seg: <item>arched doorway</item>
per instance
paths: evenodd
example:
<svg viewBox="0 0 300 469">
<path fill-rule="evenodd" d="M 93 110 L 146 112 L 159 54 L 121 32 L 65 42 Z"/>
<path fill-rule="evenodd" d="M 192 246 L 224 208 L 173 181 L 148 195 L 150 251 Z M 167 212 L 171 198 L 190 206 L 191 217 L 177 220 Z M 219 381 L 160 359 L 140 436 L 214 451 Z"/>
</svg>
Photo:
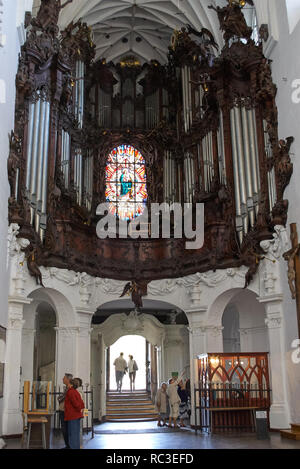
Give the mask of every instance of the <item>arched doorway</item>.
<svg viewBox="0 0 300 469">
<path fill-rule="evenodd" d="M 145 345 L 145 353 L 141 359 L 138 356 L 138 365 L 145 373 L 144 389 L 153 403 L 159 385 L 184 369 L 189 379 L 190 367 L 188 321 L 184 312 L 179 308 L 167 302 L 145 299 L 141 312 L 137 312 L 131 300 L 123 299 L 107 303 L 99 307 L 92 320 L 93 329 L 92 334 L 91 357 L 91 382 L 95 390 L 94 399 L 95 416 L 101 421 L 106 419 L 106 401 L 108 392 L 116 388 L 115 384 L 113 362 L 116 354 L 112 354 L 110 349 L 120 338 L 132 336 L 134 341 L 137 337 L 141 337 Z M 130 352 L 123 351 L 126 360 Z M 131 355 L 138 353 L 131 348 Z"/>
<path fill-rule="evenodd" d="M 36 310 L 35 323 L 35 338 L 34 349 L 33 372 L 33 379 L 36 381 L 50 381 L 55 384 L 56 354 L 56 333 L 55 329 L 56 325 L 56 315 L 52 306 L 49 303 L 43 302 L 39 304 Z"/>
<path fill-rule="evenodd" d="M 222 316 L 223 336 L 223 352 L 269 352 L 269 347 L 268 330 L 265 321 L 266 315 L 264 306 L 259 302 L 255 293 L 249 290 L 237 290 L 226 305 Z"/>
<path fill-rule="evenodd" d="M 124 358 L 128 363 L 129 354 L 133 356 L 138 366 L 138 369 L 136 373 L 135 386 L 135 391 L 148 389 L 148 369 L 147 364 L 149 357 L 149 344 L 143 336 L 135 335 L 127 335 L 118 339 L 109 349 L 109 371 L 108 390 L 112 391 L 117 389 L 116 384 L 115 375 L 114 360 L 122 353 L 124 354 Z M 122 389 L 125 391 L 130 391 L 130 383 L 128 371 L 124 376 Z"/>
</svg>

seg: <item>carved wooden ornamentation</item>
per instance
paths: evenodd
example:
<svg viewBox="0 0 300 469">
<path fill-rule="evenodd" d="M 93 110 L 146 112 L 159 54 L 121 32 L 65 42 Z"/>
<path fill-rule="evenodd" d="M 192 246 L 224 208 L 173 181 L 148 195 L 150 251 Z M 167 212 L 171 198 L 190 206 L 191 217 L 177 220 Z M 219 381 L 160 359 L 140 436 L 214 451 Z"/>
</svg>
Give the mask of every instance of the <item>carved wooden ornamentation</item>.
<svg viewBox="0 0 300 469">
<path fill-rule="evenodd" d="M 95 52 L 91 29 L 81 22 L 72 23 L 59 34 L 57 24 L 59 12 L 64 5 L 54 0 L 42 0 L 40 11 L 28 26 L 27 39 L 21 51 L 16 81 L 17 88 L 15 126 L 11 137 L 8 174 L 11 191 L 9 202 L 9 221 L 21 225 L 20 236 L 30 239 L 34 257 L 29 270 L 39 278 L 38 268 L 43 265 L 84 272 L 94 276 L 146 283 L 155 279 L 179 277 L 195 273 L 246 265 L 249 269 L 246 280 L 246 287 L 256 273 L 262 253 L 259 246 L 261 241 L 272 237 L 275 225 L 286 223 L 288 201 L 284 199 L 284 193 L 294 169 L 289 155 L 292 138 L 278 141 L 276 95 L 269 62 L 263 55 L 261 42 L 257 46 L 251 38 L 252 32 L 245 22 L 241 7 L 233 3 L 217 11 L 226 43 L 220 55 L 216 56 L 216 45 L 210 32 L 205 29 L 199 32 L 190 28 L 175 32 L 166 66 L 153 61 L 142 66 L 130 57 L 115 65 L 104 60 L 94 62 Z M 105 176 L 107 155 L 119 145 L 131 145 L 144 155 L 147 181 L 148 203 L 170 201 L 183 203 L 187 197 L 193 203 L 205 203 L 205 242 L 201 250 L 185 250 L 185 239 L 99 239 L 96 234 L 98 204 L 105 201 Z M 243 189 L 239 174 L 254 162 L 246 151 L 242 165 L 240 149 L 233 147 L 240 144 L 239 129 L 241 125 L 245 141 L 256 148 L 256 176 L 247 174 L 246 181 L 251 189 L 244 188 L 244 201 L 238 201 L 237 184 Z M 173 178 L 169 188 L 165 184 L 166 163 Z M 43 160 L 37 158 L 36 168 L 33 162 L 37 152 L 44 149 Z M 39 187 L 39 174 L 46 179 L 46 186 Z M 33 126 L 38 112 L 40 117 L 38 130 Z"/>
</svg>

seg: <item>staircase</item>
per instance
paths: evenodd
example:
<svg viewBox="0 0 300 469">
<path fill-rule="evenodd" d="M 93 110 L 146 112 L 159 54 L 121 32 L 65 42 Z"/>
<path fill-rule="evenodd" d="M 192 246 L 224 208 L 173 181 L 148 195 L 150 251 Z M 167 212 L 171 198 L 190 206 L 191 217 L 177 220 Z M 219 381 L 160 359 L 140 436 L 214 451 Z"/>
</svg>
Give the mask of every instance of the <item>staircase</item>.
<svg viewBox="0 0 300 469">
<path fill-rule="evenodd" d="M 295 440 L 300 441 L 300 424 L 291 424 L 291 430 L 282 430 L 280 431 L 281 437 Z"/>
<path fill-rule="evenodd" d="M 154 405 L 151 400 L 148 393 L 145 391 L 136 391 L 132 392 L 128 391 L 123 391 L 122 393 L 116 392 L 107 392 L 106 413 L 106 421 L 115 422 L 138 422 L 153 421 L 157 419 L 158 415 Z"/>
</svg>

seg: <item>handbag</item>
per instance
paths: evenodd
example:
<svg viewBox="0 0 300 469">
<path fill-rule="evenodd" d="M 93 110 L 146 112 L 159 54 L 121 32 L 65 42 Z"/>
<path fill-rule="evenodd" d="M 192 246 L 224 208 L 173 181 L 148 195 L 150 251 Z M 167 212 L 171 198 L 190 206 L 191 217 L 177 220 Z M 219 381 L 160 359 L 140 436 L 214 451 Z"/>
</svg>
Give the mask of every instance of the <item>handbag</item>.
<svg viewBox="0 0 300 469">
<path fill-rule="evenodd" d="M 133 371 L 138 371 L 138 367 L 136 361 L 134 361 L 133 366 Z"/>
</svg>

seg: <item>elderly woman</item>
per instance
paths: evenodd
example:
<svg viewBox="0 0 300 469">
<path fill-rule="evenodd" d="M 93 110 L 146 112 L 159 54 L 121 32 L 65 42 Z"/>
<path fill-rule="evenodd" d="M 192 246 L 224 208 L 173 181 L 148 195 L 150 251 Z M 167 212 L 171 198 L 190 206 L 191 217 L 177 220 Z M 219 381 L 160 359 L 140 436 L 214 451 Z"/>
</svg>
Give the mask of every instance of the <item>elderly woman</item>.
<svg viewBox="0 0 300 469">
<path fill-rule="evenodd" d="M 83 417 L 84 403 L 80 394 L 77 390 L 78 383 L 71 379 L 67 386 L 68 390 L 65 397 L 65 405 L 64 418 L 68 423 L 68 441 L 70 449 L 80 449 L 80 424 Z"/>
<path fill-rule="evenodd" d="M 166 421 L 168 417 L 168 406 L 167 385 L 166 383 L 162 383 L 161 388 L 157 390 L 156 399 L 156 407 L 159 414 L 158 419 L 158 426 L 161 427 L 166 425 Z"/>
<path fill-rule="evenodd" d="M 188 410 L 189 412 L 188 403 L 188 392 L 186 388 L 186 383 L 182 379 L 179 383 L 177 391 L 181 401 L 179 407 L 179 409 L 180 427 L 184 427 L 186 426 L 184 422 L 185 420 L 189 418 L 189 415 Z"/>
</svg>

